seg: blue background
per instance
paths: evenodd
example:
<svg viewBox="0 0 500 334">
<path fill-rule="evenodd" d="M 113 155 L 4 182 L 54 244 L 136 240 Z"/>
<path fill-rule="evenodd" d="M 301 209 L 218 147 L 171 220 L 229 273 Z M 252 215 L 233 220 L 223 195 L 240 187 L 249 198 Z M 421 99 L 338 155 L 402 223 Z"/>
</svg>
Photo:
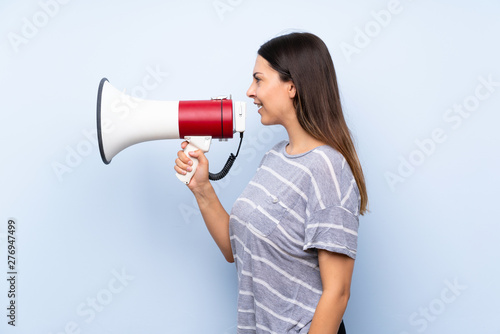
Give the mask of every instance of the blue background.
<svg viewBox="0 0 500 334">
<path fill-rule="evenodd" d="M 242 0 L 150 1 L 2 1 L 0 5 L 0 242 L 0 277 L 7 277 L 7 220 L 14 217 L 17 222 L 18 291 L 16 328 L 7 325 L 7 279 L 0 279 L 0 333 L 185 333 L 230 334 L 236 332 L 236 277 L 234 265 L 226 263 L 207 231 L 190 192 L 174 175 L 173 165 L 181 140 L 142 143 L 119 154 L 108 167 L 101 162 L 95 139 L 95 111 L 98 82 L 106 76 L 116 88 L 145 93 L 148 99 L 174 100 L 203 99 L 226 94 L 248 103 L 247 130 L 240 157 L 229 177 L 214 184 L 227 211 L 252 176 L 265 150 L 287 136 L 281 128 L 262 126 L 256 108 L 246 96 L 258 47 L 270 38 L 288 31 L 308 31 L 318 35 L 327 43 L 335 63 L 347 120 L 354 136 L 367 181 L 371 212 L 360 219 L 359 247 L 346 319 L 349 334 L 364 333 L 500 333 L 500 290 L 498 282 L 500 257 L 498 208 L 499 168 L 500 47 L 498 43 L 500 4 L 496 1 L 285 1 Z M 214 143 L 208 155 L 214 172 L 237 147 L 237 139 Z M 155 89 L 144 90 L 143 82 L 152 70 L 160 73 Z M 472 111 L 458 115 L 452 107 L 464 105 Z M 435 130 L 440 134 L 430 142 Z"/>
</svg>

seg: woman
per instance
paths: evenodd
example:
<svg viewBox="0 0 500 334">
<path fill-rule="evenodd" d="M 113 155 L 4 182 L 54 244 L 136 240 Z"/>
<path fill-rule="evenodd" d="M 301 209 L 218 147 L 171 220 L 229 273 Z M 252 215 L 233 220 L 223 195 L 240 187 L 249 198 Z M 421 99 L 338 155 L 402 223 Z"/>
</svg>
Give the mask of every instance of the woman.
<svg viewBox="0 0 500 334">
<path fill-rule="evenodd" d="M 246 94 L 259 108 L 262 125 L 280 124 L 285 127 L 289 140 L 279 143 L 264 156 L 255 176 L 234 204 L 230 215 L 224 210 L 208 179 L 208 161 L 201 151 L 188 152 L 190 156 L 199 159 L 198 168 L 188 187 L 194 194 L 208 229 L 227 261 L 236 263 L 239 282 L 238 311 L 238 333 L 345 333 L 342 318 L 348 302 L 357 243 L 358 216 L 366 211 L 367 195 L 363 174 L 349 131 L 343 116 L 333 62 L 326 46 L 317 36 L 307 33 L 293 33 L 275 38 L 262 45 L 258 52 L 253 74 L 253 81 Z M 179 173 L 190 171 L 192 162 L 183 152 L 179 150 L 175 170 Z"/>
</svg>

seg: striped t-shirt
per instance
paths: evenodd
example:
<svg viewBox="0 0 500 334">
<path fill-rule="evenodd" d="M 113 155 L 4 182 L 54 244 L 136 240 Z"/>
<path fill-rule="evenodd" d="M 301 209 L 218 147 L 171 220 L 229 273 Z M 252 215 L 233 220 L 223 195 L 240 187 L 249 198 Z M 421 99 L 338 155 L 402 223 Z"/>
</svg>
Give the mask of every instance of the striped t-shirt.
<svg viewBox="0 0 500 334">
<path fill-rule="evenodd" d="M 322 292 L 322 286 L 318 262 L 317 248 L 344 254 L 352 258 L 356 258 L 358 221 L 360 198 L 358 188 L 348 163 L 339 152 L 326 145 L 298 155 L 288 155 L 285 150 L 287 142 L 283 140 L 266 153 L 255 175 L 233 206 L 230 218 L 230 238 L 239 281 L 238 306 L 238 333 L 244 334 L 251 333 L 307 333 Z"/>
</svg>

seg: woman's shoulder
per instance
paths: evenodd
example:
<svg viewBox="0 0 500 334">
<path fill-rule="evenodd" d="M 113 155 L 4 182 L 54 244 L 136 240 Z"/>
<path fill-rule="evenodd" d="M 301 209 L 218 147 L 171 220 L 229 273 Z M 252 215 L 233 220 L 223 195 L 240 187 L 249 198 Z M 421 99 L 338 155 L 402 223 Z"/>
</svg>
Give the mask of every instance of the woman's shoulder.
<svg viewBox="0 0 500 334">
<path fill-rule="evenodd" d="M 314 159 L 316 164 L 321 168 L 328 167 L 334 168 L 336 170 L 344 170 L 346 166 L 349 167 L 349 166 L 344 156 L 338 151 L 334 148 L 328 145 L 319 146 L 312 150 L 313 155 L 311 155 Z"/>
<path fill-rule="evenodd" d="M 312 152 L 315 160 L 311 159 L 310 164 L 311 171 L 314 176 L 322 180 L 326 183 L 332 182 L 336 186 L 340 185 L 341 188 L 347 187 L 349 188 L 355 178 L 349 164 L 343 155 L 338 151 L 332 147 L 327 145 L 323 145 L 314 149 Z"/>
<path fill-rule="evenodd" d="M 343 155 L 338 151 L 330 146 L 325 145 L 316 148 L 315 151 L 317 159 L 312 167 L 312 175 L 317 185 L 314 189 L 314 193 L 321 193 L 326 206 L 334 205 L 335 206 L 341 206 L 351 212 L 356 213 L 358 209 L 359 205 L 358 201 L 359 193 L 355 179 L 349 164 Z"/>
</svg>

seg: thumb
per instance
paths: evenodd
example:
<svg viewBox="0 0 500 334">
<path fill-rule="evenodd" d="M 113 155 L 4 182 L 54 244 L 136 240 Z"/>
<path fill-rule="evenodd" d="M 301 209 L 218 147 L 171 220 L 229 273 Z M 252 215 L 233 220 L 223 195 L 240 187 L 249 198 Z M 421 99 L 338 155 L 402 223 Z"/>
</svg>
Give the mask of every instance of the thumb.
<svg viewBox="0 0 500 334">
<path fill-rule="evenodd" d="M 208 162 L 208 160 L 202 150 L 198 149 L 198 150 L 188 152 L 189 156 L 198 159 L 198 164 L 207 164 Z"/>
</svg>

